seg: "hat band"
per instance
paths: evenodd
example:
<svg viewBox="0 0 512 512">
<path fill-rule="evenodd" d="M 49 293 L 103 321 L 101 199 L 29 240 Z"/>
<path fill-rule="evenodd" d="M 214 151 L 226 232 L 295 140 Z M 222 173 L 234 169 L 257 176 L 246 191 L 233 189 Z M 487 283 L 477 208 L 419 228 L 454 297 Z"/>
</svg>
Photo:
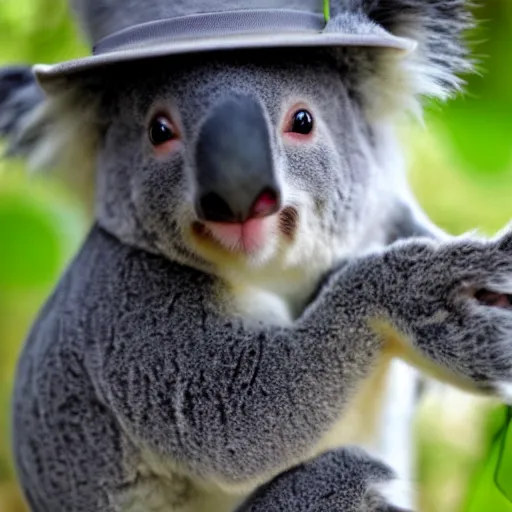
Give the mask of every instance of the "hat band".
<svg viewBox="0 0 512 512">
<path fill-rule="evenodd" d="M 155 21 L 133 26 L 110 35 L 97 42 L 93 49 L 93 54 L 98 55 L 136 47 L 141 47 L 166 42 L 176 42 L 184 39 L 222 37 L 234 35 L 253 34 L 291 33 L 322 32 L 325 27 L 325 18 L 320 14 L 305 11 L 274 9 L 242 10 L 197 14 Z"/>
</svg>

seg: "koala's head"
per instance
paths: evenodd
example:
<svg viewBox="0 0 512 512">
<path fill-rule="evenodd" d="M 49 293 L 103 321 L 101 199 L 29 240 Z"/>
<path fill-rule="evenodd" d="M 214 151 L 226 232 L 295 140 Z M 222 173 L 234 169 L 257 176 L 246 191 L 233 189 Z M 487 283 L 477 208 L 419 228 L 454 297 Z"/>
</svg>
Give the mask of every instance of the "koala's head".
<svg viewBox="0 0 512 512">
<path fill-rule="evenodd" d="M 376 24 L 396 35 L 412 37 L 420 42 L 417 51 L 407 57 L 391 49 L 363 48 L 298 49 L 230 52 L 162 58 L 116 66 L 96 77 L 77 78 L 80 108 L 92 110 L 91 96 L 95 101 L 95 116 L 91 122 L 96 135 L 93 151 L 96 170 L 96 209 L 98 222 L 121 240 L 175 260 L 222 273 L 304 271 L 329 268 L 336 259 L 355 249 L 385 222 L 403 190 L 402 171 L 394 153 L 392 122 L 398 114 L 416 107 L 422 94 L 444 97 L 460 87 L 455 74 L 468 68 L 458 38 L 468 23 L 462 0 L 342 0 L 333 3 L 333 16 L 327 30 L 365 30 Z"/>
<path fill-rule="evenodd" d="M 322 268 L 353 246 L 360 233 L 364 212 L 374 208 L 375 193 L 384 187 L 384 171 L 379 171 L 371 150 L 376 138 L 359 104 L 342 77 L 333 56 L 326 52 L 246 52 L 167 59 L 127 69 L 109 80 L 116 87 L 111 87 L 105 112 L 107 124 L 99 146 L 97 169 L 97 213 L 100 224 L 123 240 L 163 254 L 173 259 L 202 266 L 211 265 L 222 271 L 274 268 L 293 268 L 320 259 Z"/>
</svg>

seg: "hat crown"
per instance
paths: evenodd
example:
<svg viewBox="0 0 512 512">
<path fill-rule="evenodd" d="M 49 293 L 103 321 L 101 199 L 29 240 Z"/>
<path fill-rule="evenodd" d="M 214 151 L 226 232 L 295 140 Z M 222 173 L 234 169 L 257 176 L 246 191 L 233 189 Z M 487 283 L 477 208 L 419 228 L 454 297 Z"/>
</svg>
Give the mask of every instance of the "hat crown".
<svg viewBox="0 0 512 512">
<path fill-rule="evenodd" d="M 317 14 L 323 14 L 323 0 L 259 0 L 255 1 L 225 0 L 87 0 L 73 0 L 73 4 L 76 14 L 92 45 L 112 34 L 140 24 L 191 15 L 253 9 L 264 10 L 281 9 L 301 11 Z"/>
<path fill-rule="evenodd" d="M 266 0 L 250 1 L 228 0 L 70 0 L 83 27 L 89 36 L 93 55 L 49 66 L 39 65 L 34 70 L 41 85 L 49 92 L 67 88 L 69 81 L 86 72 L 125 62 L 198 53 L 254 49 L 342 47 L 375 47 L 395 50 L 405 55 L 415 49 L 416 43 L 410 39 L 394 35 L 361 13 L 359 3 L 351 0 L 341 0 L 336 4 L 327 0 Z"/>
</svg>

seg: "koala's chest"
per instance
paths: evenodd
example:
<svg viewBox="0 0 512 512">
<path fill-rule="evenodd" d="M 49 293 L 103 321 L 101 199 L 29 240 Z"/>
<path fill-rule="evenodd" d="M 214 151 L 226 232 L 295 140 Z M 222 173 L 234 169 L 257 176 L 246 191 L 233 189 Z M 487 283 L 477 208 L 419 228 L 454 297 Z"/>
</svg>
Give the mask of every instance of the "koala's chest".
<svg viewBox="0 0 512 512">
<path fill-rule="evenodd" d="M 373 447 L 379 434 L 383 405 L 386 393 L 388 376 L 392 359 L 389 354 L 383 353 L 381 358 L 372 374 L 368 377 L 351 401 L 340 413 L 339 419 L 316 448 L 314 455 L 325 450 L 349 444 L 355 444 Z M 294 320 L 293 309 L 287 302 L 277 295 L 260 289 L 240 289 L 236 297 L 236 301 L 239 312 L 250 321 L 262 321 L 268 324 L 286 326 L 291 325 Z M 322 344 L 322 339 L 317 341 Z"/>
</svg>

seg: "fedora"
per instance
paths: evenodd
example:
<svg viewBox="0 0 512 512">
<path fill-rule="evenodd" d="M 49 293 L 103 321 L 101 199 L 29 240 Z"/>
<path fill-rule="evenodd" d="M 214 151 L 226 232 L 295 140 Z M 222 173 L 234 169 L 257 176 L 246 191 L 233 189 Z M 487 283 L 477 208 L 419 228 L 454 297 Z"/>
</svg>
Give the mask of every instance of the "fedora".
<svg viewBox="0 0 512 512">
<path fill-rule="evenodd" d="M 352 13 L 346 12 L 346 22 L 338 23 L 329 22 L 331 11 L 328 0 L 262 0 L 256 1 L 216 0 L 154 0 L 132 3 L 118 0 L 117 6 L 108 1 L 101 13 L 102 29 L 89 31 L 102 37 L 92 37 L 92 55 L 51 65 L 36 64 L 33 70 L 40 84 L 48 86 L 53 82 L 67 79 L 77 74 L 97 70 L 118 63 L 166 56 L 226 50 L 289 47 L 299 48 L 311 47 L 354 46 L 388 48 L 407 53 L 415 49 L 416 43 L 411 39 L 394 36 L 383 28 Z M 344 14 L 338 13 L 337 18 L 343 20 Z"/>
</svg>

